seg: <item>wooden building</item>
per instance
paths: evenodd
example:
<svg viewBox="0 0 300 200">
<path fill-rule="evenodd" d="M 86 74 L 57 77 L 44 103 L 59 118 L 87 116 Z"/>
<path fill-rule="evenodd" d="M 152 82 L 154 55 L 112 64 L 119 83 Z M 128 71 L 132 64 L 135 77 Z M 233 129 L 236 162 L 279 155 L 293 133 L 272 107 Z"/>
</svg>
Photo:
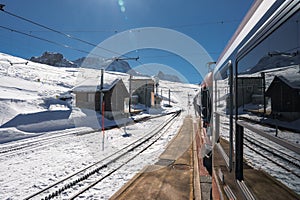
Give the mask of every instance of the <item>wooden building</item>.
<svg viewBox="0 0 300 200">
<path fill-rule="evenodd" d="M 292 120 L 293 119 L 300 118 L 300 74 L 290 75 L 286 74 L 288 75 L 280 76 L 275 76 L 269 87 L 266 92 L 266 96 L 270 97 L 271 99 L 271 107 L 272 113 L 279 113 L 283 116 L 281 117 Z"/>
<path fill-rule="evenodd" d="M 124 99 L 129 97 L 129 93 L 122 80 L 123 79 L 116 79 L 109 83 L 105 83 L 102 90 L 103 94 L 103 99 L 105 108 L 104 111 L 106 118 L 114 118 L 124 113 Z M 100 97 L 100 87 L 96 79 L 93 83 L 90 79 L 88 81 L 74 88 L 73 91 L 76 96 L 76 106 L 80 108 L 91 109 L 97 111 L 101 111 L 100 104 L 101 104 Z"/>
<path fill-rule="evenodd" d="M 238 87 L 237 85 L 238 99 L 237 106 L 245 108 L 245 105 L 250 104 L 258 105 L 260 104 L 264 104 L 264 97 L 263 90 L 264 82 L 264 78 L 262 77 L 240 76 L 242 77 L 238 77 Z M 228 111 L 230 104 L 229 94 L 228 94 L 224 96 L 226 99 L 226 107 Z M 236 104 L 236 102 L 234 102 L 234 107 Z"/>
<path fill-rule="evenodd" d="M 144 78 L 138 77 L 140 78 L 131 78 L 130 83 L 130 89 L 133 97 L 135 97 L 136 101 L 136 103 L 139 103 L 144 105 L 147 107 L 151 107 L 152 105 L 151 99 L 154 94 L 154 80 L 153 80 L 149 78 Z"/>
<path fill-rule="evenodd" d="M 238 80 L 238 96 L 239 94 L 238 103 L 238 107 L 242 105 L 245 106 L 243 105 L 251 103 L 254 104 L 263 104 L 263 78 L 261 77 L 239 77 Z"/>
</svg>

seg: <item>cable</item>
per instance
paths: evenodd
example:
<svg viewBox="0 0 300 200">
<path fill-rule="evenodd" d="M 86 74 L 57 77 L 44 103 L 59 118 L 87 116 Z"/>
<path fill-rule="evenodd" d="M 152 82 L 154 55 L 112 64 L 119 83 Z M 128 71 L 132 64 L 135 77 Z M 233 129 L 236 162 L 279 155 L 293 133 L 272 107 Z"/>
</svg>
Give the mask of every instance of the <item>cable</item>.
<svg viewBox="0 0 300 200">
<path fill-rule="evenodd" d="M 117 52 L 104 48 L 92 43 L 81 39 L 68 34 L 62 32 L 46 26 L 28 19 L 25 18 L 12 13 L 5 10 L 4 11 L 4 6 L 6 5 L 0 4 L 0 11 L 2 11 L 7 14 L 17 18 L 33 24 L 35 25 L 43 28 L 56 33 L 64 36 L 68 38 L 73 39 L 75 40 L 89 45 L 106 51 L 117 55 L 127 57 Z M 28 35 L 27 33 L 26 35 Z"/>
<path fill-rule="evenodd" d="M 206 22 L 192 24 L 188 24 L 174 25 L 164 26 L 165 28 L 174 29 L 178 28 L 193 27 L 207 25 L 219 24 L 236 23 L 240 22 L 242 20 L 224 20 L 220 21 L 216 21 Z M 79 33 L 94 33 L 111 32 L 118 33 L 119 31 L 115 29 L 108 29 L 98 30 L 94 29 L 96 30 L 61 30 L 61 32 Z M 27 30 L 25 31 L 32 32 L 48 32 L 45 30 Z M 142 25 L 141 27 L 143 27 Z"/>
<path fill-rule="evenodd" d="M 98 48 L 117 55 L 122 56 L 126 58 L 130 58 L 128 56 L 120 54 L 120 53 L 104 48 L 90 42 L 83 40 L 79 38 L 54 29 L 49 27 L 25 18 L 21 16 L 15 14 L 8 11 L 4 10 L 4 6 L 6 5 L 0 4 L 0 11 L 2 11 L 7 14 L 25 21 L 33 24 L 37 26 L 41 27 L 45 29 L 56 33 L 64 36 L 68 38 L 73 39 L 75 40 L 91 46 Z M 226 21 L 208 22 L 203 23 L 180 25 L 170 26 L 170 28 L 181 28 L 186 27 L 203 25 L 214 24 L 218 24 L 231 23 L 239 21 L 240 20 L 230 20 Z M 137 59 L 136 61 L 138 62 Z"/>
<path fill-rule="evenodd" d="M 207 25 L 218 24 L 233 23 L 237 23 L 241 21 L 242 20 L 223 20 L 221 21 L 217 21 L 205 22 L 192 24 L 178 25 L 172 25 L 168 27 L 171 28 L 180 28 L 191 27 L 198 26 Z"/>
<path fill-rule="evenodd" d="M 14 32 L 24 35 L 37 39 L 43 41 L 59 46 L 81 52 L 82 53 L 91 54 L 93 53 L 90 53 L 86 51 L 72 47 L 73 46 L 70 46 L 56 42 L 43 38 L 33 35 L 26 33 L 13 29 L 3 26 L 0 25 L 0 28 L 11 31 L 12 32 Z M 94 54 L 92 55 L 94 55 L 98 57 L 102 57 L 102 58 L 104 57 Z"/>
</svg>

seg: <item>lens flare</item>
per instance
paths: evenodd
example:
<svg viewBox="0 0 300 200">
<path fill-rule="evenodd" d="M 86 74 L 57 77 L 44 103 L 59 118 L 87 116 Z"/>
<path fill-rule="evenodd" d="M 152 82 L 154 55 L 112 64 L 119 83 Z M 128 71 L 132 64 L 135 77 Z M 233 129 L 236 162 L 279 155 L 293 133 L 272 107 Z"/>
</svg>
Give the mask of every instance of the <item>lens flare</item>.
<svg viewBox="0 0 300 200">
<path fill-rule="evenodd" d="M 120 7 L 124 6 L 124 1 L 123 0 L 119 0 L 118 2 L 119 6 L 122 6 Z"/>
<path fill-rule="evenodd" d="M 118 0 L 118 4 L 120 8 L 120 11 L 124 13 L 126 10 L 125 6 L 124 5 L 124 1 L 122 0 Z"/>
<path fill-rule="evenodd" d="M 122 11 L 120 12 L 125 12 L 126 10 L 124 6 L 121 6 L 120 10 Z"/>
</svg>

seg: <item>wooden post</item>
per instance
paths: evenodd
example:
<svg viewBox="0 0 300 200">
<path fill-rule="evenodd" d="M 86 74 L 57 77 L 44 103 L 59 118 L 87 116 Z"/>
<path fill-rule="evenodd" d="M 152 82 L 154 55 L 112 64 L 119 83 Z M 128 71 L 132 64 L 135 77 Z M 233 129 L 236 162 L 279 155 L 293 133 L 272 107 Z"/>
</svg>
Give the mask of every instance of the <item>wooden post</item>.
<svg viewBox="0 0 300 200">
<path fill-rule="evenodd" d="M 132 96 L 132 75 L 130 75 L 129 82 L 129 113 L 131 113 L 131 108 L 132 98 L 131 100 Z"/>
<path fill-rule="evenodd" d="M 105 117 L 104 119 L 105 106 L 105 102 L 103 100 L 102 105 L 102 138 L 103 136 L 102 143 L 102 151 L 104 151 L 104 146 L 105 132 L 104 133 L 105 127 L 104 121 Z"/>
<path fill-rule="evenodd" d="M 104 69 L 101 69 L 101 73 L 100 88 L 100 113 L 102 113 L 103 109 L 102 111 L 103 97 L 103 89 L 104 75 Z"/>
<path fill-rule="evenodd" d="M 171 106 L 171 102 L 170 104 L 171 100 L 170 101 L 171 97 L 171 92 L 169 88 L 169 95 L 168 93 L 169 102 L 169 106 Z"/>
</svg>

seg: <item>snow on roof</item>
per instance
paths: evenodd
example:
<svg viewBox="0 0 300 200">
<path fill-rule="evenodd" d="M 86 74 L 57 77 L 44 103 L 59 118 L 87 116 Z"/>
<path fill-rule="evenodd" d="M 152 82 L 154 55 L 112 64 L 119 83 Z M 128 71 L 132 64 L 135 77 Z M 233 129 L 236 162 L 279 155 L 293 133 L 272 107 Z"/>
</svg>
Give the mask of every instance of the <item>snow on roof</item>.
<svg viewBox="0 0 300 200">
<path fill-rule="evenodd" d="M 87 79 L 79 85 L 75 86 L 72 91 L 77 92 L 93 92 L 100 91 L 100 80 L 96 78 L 91 78 Z M 111 90 L 111 88 L 115 86 L 119 81 L 123 81 L 122 80 L 121 78 L 117 78 L 112 80 L 113 79 L 108 80 L 108 81 L 104 79 L 105 82 L 103 84 L 103 90 L 101 91 L 107 91 Z"/>
<path fill-rule="evenodd" d="M 100 72 L 93 69 L 82 69 L 85 71 L 80 73 L 85 74 L 84 77 L 86 77 L 77 84 L 72 90 L 72 91 L 77 92 L 95 92 L 100 90 L 100 81 L 101 79 L 99 74 Z M 104 83 L 103 90 L 106 91 L 110 90 L 118 81 L 122 80 L 126 88 L 129 90 L 129 74 L 119 72 L 105 71 L 104 74 Z M 154 84 L 154 81 L 152 77 L 142 76 L 132 76 L 132 81 L 150 81 Z"/>
<path fill-rule="evenodd" d="M 152 77 L 144 76 L 132 76 L 132 80 L 146 80 L 153 81 L 153 78 Z"/>
<path fill-rule="evenodd" d="M 296 73 L 298 74 L 286 74 L 278 76 L 276 76 L 290 87 L 296 89 L 300 89 L 300 73 Z"/>
</svg>

